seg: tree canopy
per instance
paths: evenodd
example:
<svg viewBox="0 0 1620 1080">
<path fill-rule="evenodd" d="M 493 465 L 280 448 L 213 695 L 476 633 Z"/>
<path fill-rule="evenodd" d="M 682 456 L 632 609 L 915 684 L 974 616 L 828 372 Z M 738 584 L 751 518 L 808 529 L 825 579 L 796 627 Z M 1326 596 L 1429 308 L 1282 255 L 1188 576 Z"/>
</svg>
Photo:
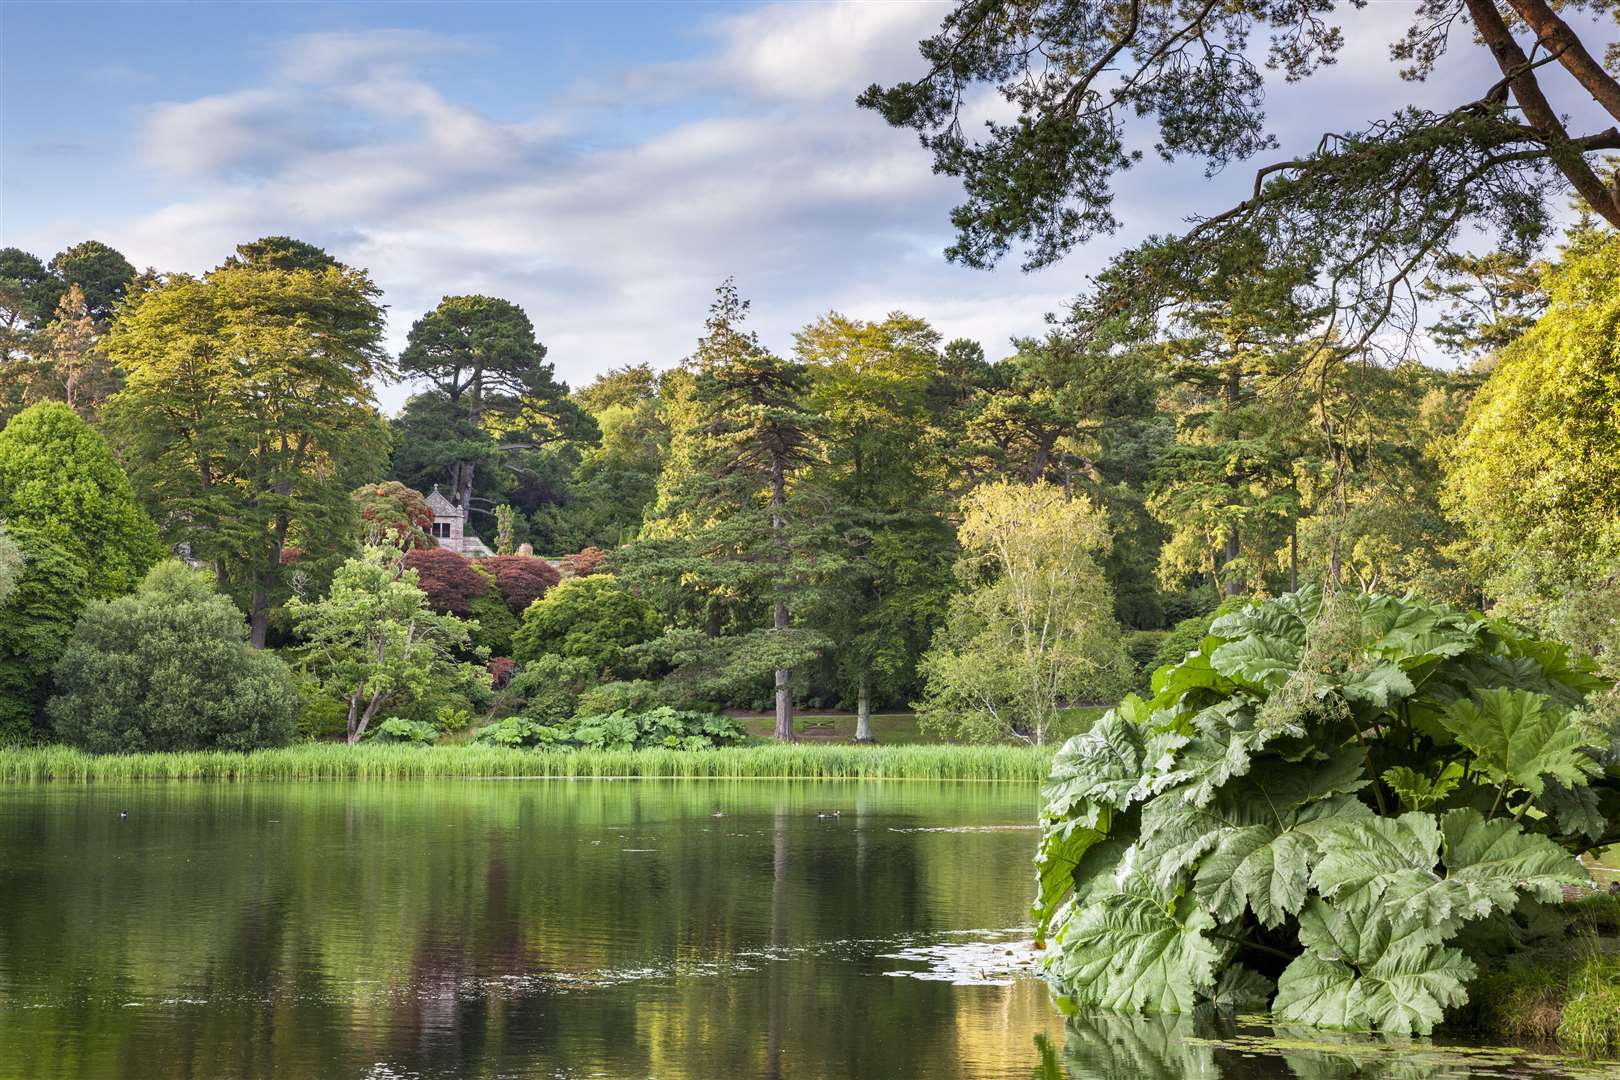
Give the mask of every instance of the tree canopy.
<svg viewBox="0 0 1620 1080">
<path fill-rule="evenodd" d="M 39 403 L 11 419 L 0 433 L 0 515 L 17 527 L 46 540 L 76 560 L 85 571 L 91 596 L 104 599 L 128 592 L 165 553 L 152 520 L 136 502 L 127 476 L 113 457 L 103 436 L 63 403 Z"/>
<path fill-rule="evenodd" d="M 329 260 L 314 266 L 304 254 L 288 269 L 245 244 L 237 256 L 199 279 L 177 274 L 123 308 L 107 340 L 108 351 L 127 375 L 126 385 L 108 404 L 109 426 L 143 502 L 153 511 L 166 538 L 215 568 L 218 580 L 249 613 L 254 645 L 265 645 L 271 606 L 284 595 L 284 555 L 297 546 L 308 566 L 344 554 L 356 529 L 356 511 L 350 494 L 359 483 L 377 476 L 384 452 L 383 429 L 375 411 L 374 382 L 392 376 L 393 365 L 381 346 L 382 316 L 376 288 L 366 274 Z"/>
</svg>

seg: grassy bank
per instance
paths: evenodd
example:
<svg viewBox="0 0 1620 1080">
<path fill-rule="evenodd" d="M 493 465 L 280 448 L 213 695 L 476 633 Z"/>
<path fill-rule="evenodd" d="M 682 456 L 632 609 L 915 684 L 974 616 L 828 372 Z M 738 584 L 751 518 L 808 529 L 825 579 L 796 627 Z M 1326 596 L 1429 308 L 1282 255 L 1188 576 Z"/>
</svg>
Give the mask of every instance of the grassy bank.
<svg viewBox="0 0 1620 1080">
<path fill-rule="evenodd" d="M 1568 939 L 1545 946 L 1488 970 L 1471 989 L 1468 1025 L 1491 1040 L 1556 1043 L 1562 1049 L 1585 1054 L 1610 1054 L 1620 1051 L 1620 938 L 1620 898 L 1601 893 L 1563 907 L 1569 918 Z"/>
<path fill-rule="evenodd" d="M 0 783 L 150 780 L 154 779 L 245 780 L 407 779 L 508 776 L 597 777 L 1000 780 L 1036 782 L 1047 776 L 1053 750 L 1006 746 L 913 745 L 909 746 L 765 745 L 692 752 L 668 750 L 555 752 L 464 745 L 422 748 L 408 746 L 311 744 L 245 753 L 223 752 L 165 753 L 94 756 L 61 746 L 0 751 Z"/>
</svg>

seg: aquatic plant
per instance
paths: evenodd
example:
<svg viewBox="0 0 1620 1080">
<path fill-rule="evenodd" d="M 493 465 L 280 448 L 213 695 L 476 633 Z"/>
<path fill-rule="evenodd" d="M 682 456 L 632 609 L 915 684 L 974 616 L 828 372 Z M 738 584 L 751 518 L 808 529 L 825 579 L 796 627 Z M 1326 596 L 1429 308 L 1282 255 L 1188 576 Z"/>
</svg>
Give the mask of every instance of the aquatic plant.
<svg viewBox="0 0 1620 1080">
<path fill-rule="evenodd" d="M 1043 967 L 1065 1005 L 1183 1013 L 1199 1002 L 1270 1005 L 1280 1022 L 1427 1033 L 1465 999 L 1478 954 L 1507 951 L 1536 933 L 1538 904 L 1560 902 L 1564 888 L 1590 883 L 1574 854 L 1616 842 L 1620 788 L 1613 776 L 1614 739 L 1585 726 L 1579 706 L 1603 682 L 1560 646 L 1522 636 L 1500 622 L 1414 599 L 1303 590 L 1220 617 L 1186 660 L 1155 672 L 1151 702 L 1130 696 L 1059 750 L 1046 788 L 1036 910 L 1040 934 L 1053 940 Z"/>
<path fill-rule="evenodd" d="M 480 729 L 474 739 L 479 742 L 514 747 L 552 747 L 563 749 L 625 750 L 658 747 L 691 751 L 709 750 L 718 746 L 738 745 L 747 739 L 747 730 L 740 721 L 720 714 L 679 710 L 666 706 L 635 712 L 619 710 L 603 715 L 579 716 L 553 724 L 522 716 L 507 717 Z"/>
<path fill-rule="evenodd" d="M 467 777 L 584 777 L 846 779 L 898 779 L 1038 782 L 1051 769 L 1052 751 L 1013 746 L 902 745 L 882 746 L 779 744 L 724 748 L 697 752 L 661 748 L 625 751 L 519 749 L 473 744 L 427 747 L 410 745 L 316 743 L 247 753 L 208 752 L 95 755 L 60 746 L 0 750 L 0 783 L 58 781 L 114 782 L 144 780 L 393 780 Z"/>
</svg>

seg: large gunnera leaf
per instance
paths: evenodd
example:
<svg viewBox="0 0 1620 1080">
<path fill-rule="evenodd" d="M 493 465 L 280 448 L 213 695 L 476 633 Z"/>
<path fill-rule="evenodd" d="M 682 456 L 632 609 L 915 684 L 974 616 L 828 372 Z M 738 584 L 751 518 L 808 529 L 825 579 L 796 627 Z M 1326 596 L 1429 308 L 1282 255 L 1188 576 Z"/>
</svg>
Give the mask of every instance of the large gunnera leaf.
<svg viewBox="0 0 1620 1080">
<path fill-rule="evenodd" d="M 1139 891 L 1110 894 L 1076 911 L 1056 934 L 1057 951 L 1048 960 L 1048 969 L 1078 1003 L 1120 1011 L 1187 1012 L 1216 985 L 1215 967 L 1225 954 L 1207 934 L 1216 927 L 1213 918 L 1199 906 L 1184 900 L 1169 908 L 1159 897 Z"/>
<path fill-rule="evenodd" d="M 1517 821 L 1506 818 L 1488 821 L 1477 810 L 1452 810 L 1439 820 L 1427 813 L 1409 813 L 1396 818 L 1368 817 L 1338 826 L 1321 838 L 1321 855 L 1312 874 L 1312 884 L 1341 909 L 1415 919 L 1413 935 L 1435 944 L 1450 938 L 1462 922 L 1489 915 L 1494 910 L 1512 911 L 1523 892 L 1544 900 L 1558 900 L 1565 884 L 1579 884 L 1590 879 L 1575 859 L 1547 838 L 1525 832 Z"/>
<path fill-rule="evenodd" d="M 1038 939 L 1043 936 L 1071 888 L 1075 869 L 1090 847 L 1108 837 L 1114 816 L 1145 796 L 1152 777 L 1171 768 L 1176 750 L 1188 740 L 1183 735 L 1150 730 L 1150 714 L 1145 704 L 1133 695 L 1098 719 L 1091 729 L 1070 739 L 1056 755 L 1050 780 L 1043 789 L 1046 826 L 1036 858 L 1038 893 L 1034 910 Z"/>
<path fill-rule="evenodd" d="M 1373 1028 L 1390 1032 L 1427 1034 L 1444 1018 L 1445 1009 L 1466 1001 L 1465 985 L 1475 974 L 1474 965 L 1459 951 L 1430 942 L 1420 919 L 1406 913 L 1390 917 L 1363 909 L 1345 909 L 1313 897 L 1300 916 L 1300 940 L 1307 950 L 1280 975 L 1273 1011 L 1279 1020 L 1334 1027 Z"/>
<path fill-rule="evenodd" d="M 1248 906 L 1266 927 L 1276 927 L 1302 906 L 1316 852 L 1315 833 L 1371 813 L 1352 794 L 1366 785 L 1360 751 L 1348 748 L 1327 761 L 1300 764 L 1270 761 L 1261 764 L 1240 784 L 1220 791 L 1207 807 L 1189 806 L 1170 792 L 1148 804 L 1142 814 L 1142 839 L 1136 869 L 1163 891 L 1173 891 L 1180 873 L 1196 864 L 1195 895 L 1220 921 L 1235 921 Z"/>
<path fill-rule="evenodd" d="M 1580 729 L 1558 710 L 1548 709 L 1546 697 L 1529 691 L 1513 689 L 1476 689 L 1472 698 L 1453 702 L 1440 721 L 1477 759 L 1478 765 L 1498 784 L 1509 783 L 1539 797 L 1544 793 L 1544 778 L 1551 777 L 1570 787 L 1584 786 L 1600 769 L 1588 753 Z"/>
</svg>

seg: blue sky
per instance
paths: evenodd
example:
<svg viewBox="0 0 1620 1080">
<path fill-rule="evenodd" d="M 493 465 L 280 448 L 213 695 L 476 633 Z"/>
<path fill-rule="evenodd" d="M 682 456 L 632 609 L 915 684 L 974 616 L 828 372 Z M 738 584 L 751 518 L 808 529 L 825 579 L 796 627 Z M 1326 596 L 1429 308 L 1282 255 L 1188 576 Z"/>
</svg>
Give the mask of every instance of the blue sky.
<svg viewBox="0 0 1620 1080">
<path fill-rule="evenodd" d="M 261 4 L 33 3 L 5 0 L 0 9 L 0 239 L 46 256 L 89 236 L 114 244 L 138 265 L 197 272 L 219 263 L 238 242 L 273 233 L 298 235 L 373 273 L 390 308 L 390 341 L 398 346 L 411 321 L 447 294 L 481 292 L 512 298 L 527 309 L 561 376 L 574 384 L 624 362 L 670 366 L 691 350 L 715 284 L 734 274 L 769 346 L 790 349 L 792 331 L 830 309 L 872 318 L 898 308 L 930 319 L 946 336 L 974 336 L 1000 356 L 1010 335 L 1035 332 L 1123 242 L 1223 207 L 1253 181 L 1248 166 L 1205 181 L 1196 164 L 1142 167 L 1120 189 L 1120 209 L 1130 228 L 1038 274 L 962 270 L 942 259 L 956 184 L 933 174 L 913 135 L 892 130 L 851 103 L 863 86 L 916 71 L 915 45 L 948 9 L 937 3 L 288 3 Z M 1413 6 L 1389 1 L 1354 16 L 1342 62 L 1302 87 L 1279 91 L 1270 108 L 1284 157 L 1312 146 L 1326 124 L 1341 131 L 1387 113 L 1415 89 L 1398 83 L 1385 53 Z M 1461 40 L 1440 75 L 1414 92 L 1439 107 L 1470 99 L 1495 80 L 1488 60 Z"/>
</svg>

